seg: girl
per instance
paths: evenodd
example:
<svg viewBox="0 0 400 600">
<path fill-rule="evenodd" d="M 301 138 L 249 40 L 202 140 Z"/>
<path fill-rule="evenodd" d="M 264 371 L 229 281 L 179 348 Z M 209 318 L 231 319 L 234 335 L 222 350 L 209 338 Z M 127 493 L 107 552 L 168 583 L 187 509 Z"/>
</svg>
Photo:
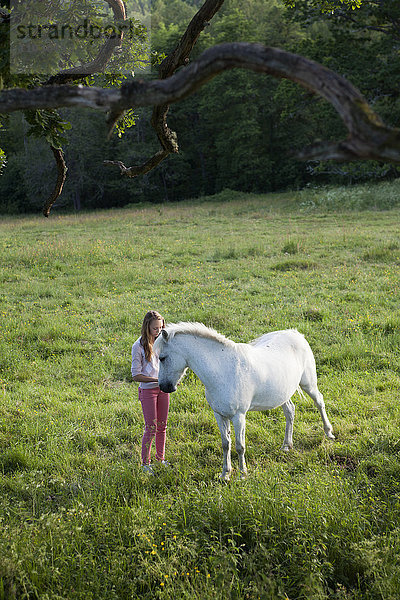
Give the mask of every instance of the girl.
<svg viewBox="0 0 400 600">
<path fill-rule="evenodd" d="M 169 394 L 162 392 L 158 385 L 159 360 L 153 353 L 153 343 L 165 326 L 165 319 L 157 311 L 148 311 L 144 318 L 141 331 L 141 337 L 136 340 L 132 348 L 132 364 L 131 371 L 133 379 L 139 383 L 138 392 L 142 407 L 145 424 L 145 429 L 142 441 L 141 455 L 143 471 L 149 474 L 154 474 L 151 464 L 150 455 L 152 442 L 155 437 L 156 453 L 156 459 L 162 464 L 167 464 L 164 459 L 167 421 L 169 406 Z"/>
</svg>

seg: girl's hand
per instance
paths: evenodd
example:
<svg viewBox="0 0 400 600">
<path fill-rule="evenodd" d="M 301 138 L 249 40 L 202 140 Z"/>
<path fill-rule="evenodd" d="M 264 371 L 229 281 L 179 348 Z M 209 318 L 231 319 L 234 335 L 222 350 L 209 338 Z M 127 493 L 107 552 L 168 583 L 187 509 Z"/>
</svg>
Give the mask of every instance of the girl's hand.
<svg viewBox="0 0 400 600">
<path fill-rule="evenodd" d="M 133 380 L 137 382 L 152 383 L 158 383 L 158 378 L 150 377 L 142 374 L 138 374 L 138 375 L 133 376 Z"/>
</svg>

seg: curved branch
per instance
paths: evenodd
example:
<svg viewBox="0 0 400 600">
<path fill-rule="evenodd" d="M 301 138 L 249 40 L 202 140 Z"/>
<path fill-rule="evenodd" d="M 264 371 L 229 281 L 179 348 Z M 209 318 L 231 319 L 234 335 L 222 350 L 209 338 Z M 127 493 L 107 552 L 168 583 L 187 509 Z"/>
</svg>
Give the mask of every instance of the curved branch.
<svg viewBox="0 0 400 600">
<path fill-rule="evenodd" d="M 58 175 L 55 187 L 52 193 L 48 199 L 45 203 L 43 207 L 43 212 L 44 216 L 48 217 L 51 209 L 54 204 L 60 195 L 61 194 L 66 177 L 67 169 L 62 150 L 51 145 L 51 149 L 54 155 L 56 163 Z"/>
<path fill-rule="evenodd" d="M 103 71 L 110 60 L 116 48 L 122 45 L 123 34 L 121 31 L 118 35 L 110 36 L 102 46 L 97 57 L 92 61 L 77 67 L 65 70 L 49 78 L 44 85 L 63 84 Z M 52 207 L 61 194 L 68 170 L 65 162 L 63 153 L 61 149 L 50 146 L 55 158 L 57 169 L 57 180 L 53 192 L 44 204 L 43 209 L 44 216 L 48 217 Z M 125 21 L 126 17 L 125 5 L 122 0 L 106 0 L 113 10 L 114 17 L 117 22 Z"/>
<path fill-rule="evenodd" d="M 118 166 L 120 169 L 121 175 L 125 175 L 132 178 L 146 173 L 153 169 L 169 155 L 169 152 L 164 150 L 160 150 L 143 164 L 139 166 L 126 167 L 121 161 L 113 161 L 107 160 L 103 161 L 103 165 Z"/>
<path fill-rule="evenodd" d="M 108 39 L 101 48 L 97 57 L 93 60 L 77 67 L 66 69 L 59 73 L 50 77 L 45 83 L 44 85 L 63 84 L 84 78 L 90 75 L 103 72 L 111 58 L 116 48 L 121 46 L 123 33 L 118 34 L 120 35 Z"/>
<path fill-rule="evenodd" d="M 160 79 L 164 79 L 170 77 L 178 68 L 187 64 L 187 60 L 201 33 L 209 24 L 209 22 L 220 9 L 225 0 L 207 0 L 191 20 L 184 34 L 174 50 L 163 60 L 159 67 L 159 75 Z"/>
<path fill-rule="evenodd" d="M 96 58 L 89 62 L 79 66 L 64 70 L 48 79 L 44 85 L 58 84 L 57 85 L 68 83 L 88 76 L 96 73 L 103 72 L 111 58 L 117 47 L 122 47 L 123 32 L 121 30 L 118 35 L 112 34 L 106 41 L 101 48 Z M 122 22 L 126 20 L 126 15 L 125 6 L 123 0 L 105 0 L 112 9 L 114 14 L 114 18 L 116 22 Z"/>
<path fill-rule="evenodd" d="M 188 65 L 189 57 L 201 33 L 209 22 L 220 9 L 225 0 L 206 0 L 206 1 L 192 19 L 183 35 L 174 50 L 163 60 L 158 69 L 159 79 L 165 79 L 171 77 L 179 67 Z M 169 109 L 169 104 L 165 104 L 154 107 L 151 119 L 151 124 L 160 142 L 162 149 L 140 166 L 126 167 L 119 161 L 105 161 L 105 164 L 114 164 L 120 167 L 122 175 L 126 175 L 132 177 L 140 175 L 149 171 L 149 164 L 157 165 L 170 154 L 179 152 L 179 148 L 177 140 L 177 134 L 168 127 L 167 120 L 167 116 Z M 109 121 L 112 128 L 116 120 L 114 113 L 112 117 Z M 117 113 L 118 118 L 121 115 Z"/>
<path fill-rule="evenodd" d="M 196 61 L 167 79 L 150 81 L 133 81 L 122 86 L 120 90 L 63 86 L 26 90 L 8 90 L 0 93 L 0 113 L 41 106 L 43 108 L 66 106 L 75 106 L 122 111 L 134 106 L 164 105 L 181 100 L 195 91 L 219 73 L 231 68 L 245 68 L 253 71 L 291 80 L 320 95 L 333 105 L 349 131 L 348 139 L 336 144 L 325 144 L 323 148 L 311 148 L 310 155 L 304 150 L 301 159 L 316 158 L 343 160 L 372 159 L 400 163 L 400 129 L 386 127 L 377 114 L 373 111 L 359 91 L 343 77 L 309 59 L 278 49 L 250 43 L 229 43 L 215 46 L 205 51 Z"/>
</svg>

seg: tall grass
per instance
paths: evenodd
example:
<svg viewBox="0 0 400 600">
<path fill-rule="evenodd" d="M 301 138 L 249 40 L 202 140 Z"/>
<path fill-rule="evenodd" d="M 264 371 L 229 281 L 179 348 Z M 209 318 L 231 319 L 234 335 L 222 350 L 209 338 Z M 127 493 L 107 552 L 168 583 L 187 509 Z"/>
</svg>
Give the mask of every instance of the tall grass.
<svg viewBox="0 0 400 600">
<path fill-rule="evenodd" d="M 315 192 L 269 196 L 224 197 L 191 203 L 68 216 L 9 218 L 0 225 L 1 281 L 0 312 L 0 598 L 81 599 L 191 598 L 206 599 L 394 599 L 400 597 L 399 542 L 400 491 L 399 438 L 400 341 L 398 211 L 329 212 Z M 167 453 L 172 467 L 145 478 L 139 467 L 143 422 L 135 385 L 130 378 L 130 347 L 139 334 L 143 314 L 152 307 L 161 311 L 169 321 L 200 320 L 237 341 L 247 341 L 271 329 L 296 327 L 307 336 L 316 356 L 320 385 L 338 441 L 325 441 L 320 420 L 312 402 L 296 398 L 295 449 L 287 456 L 280 452 L 285 422 L 281 411 L 249 414 L 247 421 L 248 480 L 234 479 L 228 487 L 220 485 L 221 454 L 219 432 L 200 383 L 190 372 L 172 398 L 167 439 Z M 303 210 L 306 197 L 314 202 L 312 210 Z"/>
<path fill-rule="evenodd" d="M 400 202 L 400 180 L 396 180 L 391 182 L 358 184 L 351 187 L 346 186 L 338 187 L 312 188 L 304 190 L 299 194 L 300 206 L 303 210 L 308 210 L 323 209 L 328 211 L 359 210 L 388 210 L 399 206 Z"/>
</svg>

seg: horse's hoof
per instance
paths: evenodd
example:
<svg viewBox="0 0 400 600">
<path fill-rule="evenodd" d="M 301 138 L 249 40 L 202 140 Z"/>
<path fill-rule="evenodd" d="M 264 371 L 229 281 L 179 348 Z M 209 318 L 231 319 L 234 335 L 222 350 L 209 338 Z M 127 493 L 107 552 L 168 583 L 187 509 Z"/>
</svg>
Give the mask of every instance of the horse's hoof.
<svg viewBox="0 0 400 600">
<path fill-rule="evenodd" d="M 226 474 L 221 474 L 219 478 L 221 483 L 228 484 L 230 480 L 230 474 Z"/>
<path fill-rule="evenodd" d="M 334 434 L 332 432 L 328 432 L 327 434 L 326 432 L 326 437 L 331 440 L 335 440 L 336 439 Z"/>
<path fill-rule="evenodd" d="M 292 448 L 293 446 L 285 444 L 285 445 L 282 446 L 282 450 L 285 452 L 289 452 Z"/>
</svg>

